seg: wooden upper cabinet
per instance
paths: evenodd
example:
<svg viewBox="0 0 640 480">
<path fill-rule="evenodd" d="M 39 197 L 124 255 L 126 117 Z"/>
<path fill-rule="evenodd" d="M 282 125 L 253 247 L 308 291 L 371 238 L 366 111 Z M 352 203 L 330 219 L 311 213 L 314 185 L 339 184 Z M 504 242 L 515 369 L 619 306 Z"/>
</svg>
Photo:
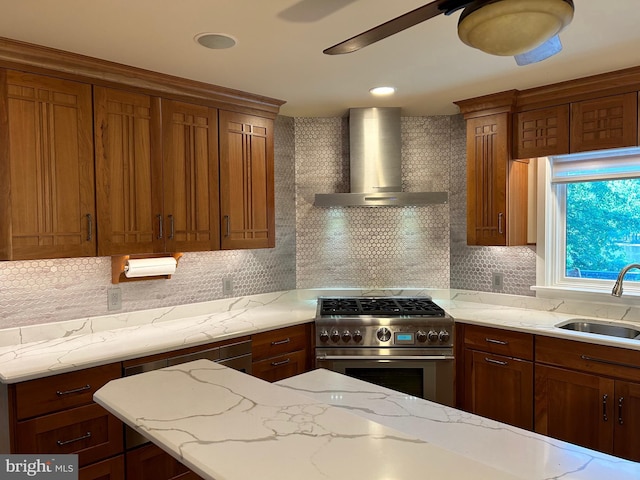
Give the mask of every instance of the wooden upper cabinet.
<svg viewBox="0 0 640 480">
<path fill-rule="evenodd" d="M 98 220 L 100 227 L 98 231 L 98 255 L 109 255 L 164 251 L 163 241 L 160 237 L 160 226 L 162 219 L 161 177 L 160 120 L 160 99 L 146 95 L 94 86 L 96 174 Z"/>
<path fill-rule="evenodd" d="M 275 247 L 274 175 L 273 120 L 245 114 L 225 111 L 219 112 L 220 169 L 220 197 L 222 228 L 221 243 L 222 249 L 267 248 Z"/>
<path fill-rule="evenodd" d="M 571 152 L 578 152 L 614 148 L 628 147 L 638 145 L 638 94 L 634 92 L 578 102 L 571 104 Z"/>
<path fill-rule="evenodd" d="M 527 163 L 510 161 L 509 151 L 511 130 L 511 121 L 509 112 L 477 117 L 467 119 L 467 244 L 472 245 L 523 245 L 527 243 Z"/>
<path fill-rule="evenodd" d="M 219 249 L 220 238 L 219 221 L 218 158 L 218 130 L 216 109 L 174 101 L 163 100 L 162 112 L 163 118 L 164 159 L 163 170 L 164 215 L 166 226 L 166 251 L 202 251 Z"/>
<path fill-rule="evenodd" d="M 0 175 L 3 179 L 0 188 L 0 210 L 2 217 L 0 224 L 0 259 L 7 260 L 91 256 L 96 255 L 94 176 L 91 116 L 91 86 L 86 84 L 9 70 L 1 70 L 0 75 Z"/>
<path fill-rule="evenodd" d="M 527 159 L 569 153 L 569 105 L 560 105 L 552 107 L 522 112 L 514 115 L 514 149 L 513 157 L 517 159 Z"/>
</svg>

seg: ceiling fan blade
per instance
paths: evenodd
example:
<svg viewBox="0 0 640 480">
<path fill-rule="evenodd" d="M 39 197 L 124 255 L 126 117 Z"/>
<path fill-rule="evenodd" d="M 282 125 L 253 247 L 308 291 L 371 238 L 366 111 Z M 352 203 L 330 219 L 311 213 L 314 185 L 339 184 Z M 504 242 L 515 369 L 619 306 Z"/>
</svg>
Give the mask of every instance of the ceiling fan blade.
<svg viewBox="0 0 640 480">
<path fill-rule="evenodd" d="M 542 61 L 558 53 L 562 50 L 562 46 L 559 35 L 555 35 L 544 43 L 532 50 L 528 52 L 514 56 L 516 63 L 520 66 L 528 65 Z"/>
<path fill-rule="evenodd" d="M 436 0 L 393 19 L 355 36 L 324 50 L 323 54 L 333 55 L 349 53 L 353 52 L 423 22 L 440 14 L 454 11 L 469 3 L 471 0 Z"/>
</svg>

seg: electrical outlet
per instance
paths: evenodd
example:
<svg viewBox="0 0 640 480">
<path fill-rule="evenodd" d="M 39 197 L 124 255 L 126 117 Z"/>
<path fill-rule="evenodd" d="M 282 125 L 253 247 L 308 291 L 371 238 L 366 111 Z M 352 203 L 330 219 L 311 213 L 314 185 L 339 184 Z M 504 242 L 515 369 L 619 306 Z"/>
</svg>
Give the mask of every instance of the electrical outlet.
<svg viewBox="0 0 640 480">
<path fill-rule="evenodd" d="M 502 290 L 503 286 L 504 274 L 500 272 L 496 272 L 492 273 L 492 288 L 495 290 Z"/>
<path fill-rule="evenodd" d="M 122 295 L 120 287 L 112 287 L 108 289 L 108 310 L 120 310 L 122 307 Z"/>
<path fill-rule="evenodd" d="M 223 295 L 228 296 L 232 296 L 233 294 L 233 278 L 231 277 L 224 277 L 223 280 Z"/>
</svg>

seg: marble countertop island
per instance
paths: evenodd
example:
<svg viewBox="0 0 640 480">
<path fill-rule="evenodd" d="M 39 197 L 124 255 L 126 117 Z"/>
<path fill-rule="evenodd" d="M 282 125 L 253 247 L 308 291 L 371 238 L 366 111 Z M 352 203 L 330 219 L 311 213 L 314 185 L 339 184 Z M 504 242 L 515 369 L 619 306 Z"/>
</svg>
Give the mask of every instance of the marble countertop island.
<svg viewBox="0 0 640 480">
<path fill-rule="evenodd" d="M 355 480 L 413 480 L 418 478 L 495 480 L 522 479 L 631 480 L 640 478 L 640 464 L 611 457 L 379 387 L 324 370 L 315 370 L 274 385 L 206 360 L 193 362 L 111 381 L 95 393 L 94 400 L 206 479 L 217 480 L 244 480 L 256 478 L 263 480 Z"/>
</svg>

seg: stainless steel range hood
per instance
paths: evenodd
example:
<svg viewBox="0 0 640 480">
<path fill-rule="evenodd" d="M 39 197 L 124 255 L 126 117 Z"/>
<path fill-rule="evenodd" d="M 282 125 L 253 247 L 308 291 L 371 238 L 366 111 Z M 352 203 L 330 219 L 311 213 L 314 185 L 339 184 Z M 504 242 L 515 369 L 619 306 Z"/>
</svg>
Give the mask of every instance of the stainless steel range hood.
<svg viewBox="0 0 640 480">
<path fill-rule="evenodd" d="M 448 202 L 448 192 L 401 192 L 401 147 L 400 108 L 356 108 L 349 111 L 350 149 L 350 193 L 338 193 L 316 194 L 314 205 L 323 207 L 338 206 L 409 206 L 433 204 L 443 204 Z"/>
</svg>

